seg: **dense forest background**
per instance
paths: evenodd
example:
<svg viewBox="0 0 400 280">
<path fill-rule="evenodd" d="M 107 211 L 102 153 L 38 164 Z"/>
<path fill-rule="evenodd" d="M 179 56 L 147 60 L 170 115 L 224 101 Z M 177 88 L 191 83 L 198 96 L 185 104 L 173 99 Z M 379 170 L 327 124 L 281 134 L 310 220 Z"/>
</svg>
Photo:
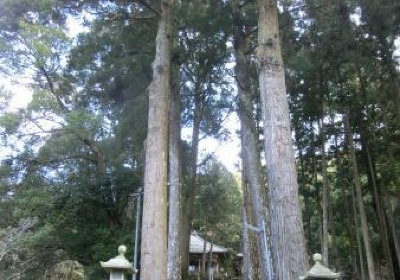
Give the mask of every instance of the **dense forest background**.
<svg viewBox="0 0 400 280">
<path fill-rule="evenodd" d="M 74 259 L 83 265 L 88 279 L 102 279 L 99 263 L 113 256 L 118 245 L 125 244 L 133 248 L 135 217 L 135 195 L 143 186 L 144 154 L 148 117 L 148 87 L 152 79 L 152 63 L 155 57 L 157 24 L 160 13 L 159 0 L 123 0 L 107 1 L 93 0 L 0 0 L 0 77 L 6 81 L 21 83 L 32 91 L 32 99 L 26 107 L 16 109 L 10 106 L 15 93 L 6 87 L 0 88 L 0 142 L 1 146 L 0 185 L 0 279 L 39 279 L 57 263 Z M 350 279 L 368 279 L 368 269 L 372 262 L 379 279 L 400 279 L 400 80 L 399 76 L 400 20 L 400 3 L 395 0 L 283 0 L 278 3 L 279 26 L 297 169 L 304 232 L 308 254 L 323 252 L 330 265 Z M 262 154 L 263 131 L 255 50 L 260 43 L 257 39 L 257 1 L 181 0 L 175 3 L 173 23 L 176 31 L 171 54 L 173 89 L 180 94 L 180 128 L 190 131 L 190 137 L 181 141 L 182 163 L 182 207 L 192 228 L 201 234 L 213 231 L 213 240 L 238 252 L 242 250 L 243 210 L 249 204 L 245 177 L 239 165 L 236 175 L 229 172 L 213 154 L 199 154 L 199 143 L 209 136 L 223 143 L 231 137 L 224 121 L 231 114 L 241 114 L 243 107 L 238 96 L 241 86 L 237 68 L 238 32 L 245 38 L 242 45 L 246 58 L 251 108 L 247 113 L 253 118 L 259 143 L 257 153 Z"/>
</svg>

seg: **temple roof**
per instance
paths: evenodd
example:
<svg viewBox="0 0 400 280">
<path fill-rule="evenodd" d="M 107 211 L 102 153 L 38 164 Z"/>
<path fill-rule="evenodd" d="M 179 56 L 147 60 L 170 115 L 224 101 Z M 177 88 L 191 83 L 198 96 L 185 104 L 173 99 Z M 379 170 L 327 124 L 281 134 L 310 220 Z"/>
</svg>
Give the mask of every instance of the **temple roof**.
<svg viewBox="0 0 400 280">
<path fill-rule="evenodd" d="M 195 232 L 194 231 L 191 235 L 190 240 L 190 247 L 189 252 L 192 253 L 196 254 L 200 254 L 204 252 L 204 242 L 206 241 Z M 228 249 L 224 247 L 215 244 L 207 241 L 206 244 L 206 253 L 210 252 L 211 248 L 211 243 L 212 245 L 212 252 L 215 253 L 227 253 Z"/>
</svg>

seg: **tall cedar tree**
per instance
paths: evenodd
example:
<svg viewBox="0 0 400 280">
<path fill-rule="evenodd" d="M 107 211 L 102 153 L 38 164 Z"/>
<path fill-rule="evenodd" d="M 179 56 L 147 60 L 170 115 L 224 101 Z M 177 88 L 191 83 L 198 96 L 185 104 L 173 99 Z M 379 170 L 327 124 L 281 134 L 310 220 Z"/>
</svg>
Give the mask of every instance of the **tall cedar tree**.
<svg viewBox="0 0 400 280">
<path fill-rule="evenodd" d="M 168 152 L 168 132 L 170 92 L 171 57 L 173 17 L 174 0 L 161 0 L 161 12 L 156 40 L 156 50 L 155 59 L 153 63 L 153 79 L 148 89 L 149 95 L 149 107 L 148 130 L 146 145 L 146 152 L 144 184 L 143 219 L 142 228 L 141 261 L 141 280 L 167 280 L 167 174 Z"/>
<path fill-rule="evenodd" d="M 238 86 L 239 106 L 239 114 L 242 135 L 241 139 L 243 164 L 245 177 L 245 182 L 248 182 L 252 206 L 256 224 L 254 225 L 260 229 L 264 229 L 257 236 L 258 262 L 259 265 L 260 279 L 273 279 L 273 271 L 271 254 L 269 241 L 269 215 L 268 202 L 266 201 L 267 191 L 265 181 L 260 166 L 260 153 L 258 149 L 258 142 L 253 110 L 252 95 L 250 81 L 250 58 L 246 53 L 249 45 L 245 27 L 239 7 L 239 3 L 234 3 L 234 38 L 236 62 L 235 72 Z"/>
<path fill-rule="evenodd" d="M 299 203 L 297 177 L 294 154 L 292 148 L 291 133 L 288 103 L 286 95 L 285 75 L 279 39 L 277 0 L 258 0 L 259 13 L 258 30 L 258 48 L 257 52 L 259 68 L 259 84 L 262 107 L 265 153 L 267 177 L 270 190 L 270 202 L 271 224 L 273 256 L 275 271 L 275 279 L 280 280 L 298 279 L 307 269 L 307 257 L 305 247 L 301 211 Z"/>
</svg>

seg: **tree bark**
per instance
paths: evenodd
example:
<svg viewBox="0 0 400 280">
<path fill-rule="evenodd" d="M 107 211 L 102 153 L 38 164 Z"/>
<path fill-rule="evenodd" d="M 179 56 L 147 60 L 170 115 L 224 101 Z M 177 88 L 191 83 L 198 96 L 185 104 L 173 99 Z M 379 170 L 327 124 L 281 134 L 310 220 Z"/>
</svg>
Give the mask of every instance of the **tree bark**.
<svg viewBox="0 0 400 280">
<path fill-rule="evenodd" d="M 243 251 L 244 257 L 244 262 L 247 262 L 247 268 L 245 268 L 248 273 L 243 273 L 244 279 L 259 280 L 260 278 L 259 267 L 258 262 L 259 264 L 258 250 L 257 243 L 257 239 L 254 233 L 251 235 L 247 227 L 248 224 L 255 224 L 254 212 L 253 209 L 250 194 L 250 192 L 246 177 L 244 168 L 242 172 L 243 196 L 244 209 L 243 230 L 243 246 L 247 252 Z M 242 154 L 243 152 L 243 146 L 242 148 Z"/>
<path fill-rule="evenodd" d="M 291 138 L 291 134 L 288 103 L 286 95 L 285 74 L 282 60 L 278 29 L 277 0 L 258 0 L 259 13 L 258 30 L 258 48 L 257 52 L 259 68 L 259 84 L 262 106 L 266 167 L 268 183 L 270 190 L 270 200 L 273 258 L 277 280 L 287 280 L 298 279 L 308 268 L 301 213 L 298 194 L 297 176 Z"/>
<path fill-rule="evenodd" d="M 173 19 L 173 0 L 161 0 L 161 17 L 159 22 L 156 40 L 156 50 L 155 59 L 153 65 L 153 79 L 148 88 L 149 96 L 149 107 L 148 130 L 146 150 L 146 161 L 144 179 L 144 192 L 142 230 L 141 263 L 141 280 L 167 280 L 167 174 L 168 152 L 168 131 L 170 88 L 171 48 L 171 39 Z"/>
<path fill-rule="evenodd" d="M 254 279 L 253 275 L 254 271 L 253 270 L 253 266 L 251 262 L 251 257 L 250 250 L 251 252 L 250 240 L 246 225 L 248 223 L 246 211 L 246 206 L 244 203 L 242 210 L 242 241 L 243 263 L 243 279 L 246 280 L 252 280 Z"/>
<path fill-rule="evenodd" d="M 346 112 L 343 116 L 345 131 L 347 137 L 350 159 L 351 164 L 353 172 L 354 188 L 355 186 L 356 196 L 359 208 L 361 222 L 361 226 L 366 255 L 369 278 L 369 280 L 375 280 L 375 271 L 374 262 L 370 240 L 367 218 L 361 190 L 361 184 L 356 157 L 353 136 L 350 130 L 349 118 Z"/>
<path fill-rule="evenodd" d="M 254 275 L 255 273 L 254 269 L 254 265 L 252 261 L 252 257 L 251 253 L 252 251 L 250 237 L 247 229 L 246 226 L 249 222 L 247 216 L 246 209 L 246 205 L 243 205 L 242 215 L 243 219 L 242 226 L 242 240 L 243 262 L 243 280 L 253 280 L 255 279 Z M 246 200 L 245 197 L 244 200 Z"/>
<path fill-rule="evenodd" d="M 260 163 L 260 154 L 257 147 L 257 140 L 253 115 L 253 108 L 250 85 L 249 68 L 250 58 L 246 56 L 246 48 L 247 44 L 246 40 L 245 27 L 240 24 L 241 18 L 238 1 L 234 2 L 234 38 L 236 62 L 235 72 L 238 86 L 239 106 L 239 116 L 241 125 L 242 155 L 243 164 L 250 189 L 250 195 L 257 228 L 266 231 L 259 232 L 257 236 L 257 242 L 260 278 L 268 280 L 273 278 L 272 258 L 270 248 L 268 241 L 270 238 L 269 229 L 269 214 L 267 198 L 267 191 L 263 176 L 261 172 Z"/>
<path fill-rule="evenodd" d="M 254 213 L 249 192 L 248 181 L 246 178 L 246 175 L 244 166 L 244 162 L 242 161 L 242 174 L 241 182 L 242 180 L 243 200 L 243 209 L 242 232 L 242 240 L 243 262 L 243 280 L 258 280 L 260 279 L 258 271 L 258 260 L 257 241 L 254 237 L 254 233 L 252 236 L 249 232 L 247 225 L 254 223 Z M 244 149 L 242 144 L 241 147 L 241 153 L 244 154 Z M 243 133 L 240 137 L 243 138 Z"/>
<path fill-rule="evenodd" d="M 168 238 L 168 253 L 167 280 L 181 280 L 181 260 L 180 239 L 181 217 L 181 154 L 180 143 L 181 139 L 180 120 L 180 115 L 181 111 L 180 104 L 180 88 L 179 65 L 174 65 L 171 82 L 170 122 L 169 127 L 169 215 Z"/>
</svg>

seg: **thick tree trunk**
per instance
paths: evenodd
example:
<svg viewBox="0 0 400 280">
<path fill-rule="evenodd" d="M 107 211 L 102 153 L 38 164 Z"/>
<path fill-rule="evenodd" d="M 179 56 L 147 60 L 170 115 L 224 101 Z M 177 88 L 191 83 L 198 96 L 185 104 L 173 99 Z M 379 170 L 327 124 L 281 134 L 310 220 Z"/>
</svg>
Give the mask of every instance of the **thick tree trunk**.
<svg viewBox="0 0 400 280">
<path fill-rule="evenodd" d="M 163 0 L 161 3 L 161 13 L 156 40 L 156 51 L 155 60 L 153 64 L 153 79 L 148 89 L 149 95 L 149 107 L 148 130 L 146 150 L 146 161 L 144 179 L 144 192 L 142 230 L 141 263 L 141 280 L 167 280 L 167 174 L 168 152 L 168 132 L 170 84 L 171 52 L 171 42 L 172 16 L 173 0 Z"/>
<path fill-rule="evenodd" d="M 170 120 L 169 131 L 169 216 L 168 239 L 168 265 L 167 270 L 168 280 L 181 280 L 181 259 L 180 240 L 181 218 L 181 154 L 180 143 L 181 139 L 180 122 L 180 115 L 181 111 L 180 106 L 180 91 L 179 66 L 175 65 L 172 77 L 171 84 Z"/>
<path fill-rule="evenodd" d="M 254 213 L 251 200 L 250 192 L 246 177 L 245 171 L 243 170 L 242 174 L 244 207 L 243 232 L 243 238 L 244 242 L 243 246 L 247 247 L 246 257 L 246 261 L 243 255 L 244 260 L 248 263 L 247 273 L 243 274 L 245 279 L 260 280 L 259 265 L 258 249 L 257 242 L 257 237 L 255 233 L 252 233 L 248 230 L 247 225 L 256 223 L 254 217 Z M 248 237 L 248 241 L 244 240 Z"/>
<path fill-rule="evenodd" d="M 181 245 L 181 271 L 182 279 L 187 279 L 189 271 L 189 257 L 190 235 L 189 215 L 188 210 L 188 203 L 186 195 L 184 196 L 186 197 L 182 196 L 182 213 L 180 241 Z"/>
<path fill-rule="evenodd" d="M 243 280 L 251 280 L 258 279 L 254 276 L 255 274 L 255 266 L 253 262 L 252 254 L 252 250 L 250 236 L 246 226 L 249 222 L 246 211 L 246 205 L 243 206 L 242 219 L 243 219 L 242 224 L 242 240 L 243 262 Z M 243 199 L 246 200 L 246 198 Z"/>
<path fill-rule="evenodd" d="M 243 279 L 246 280 L 253 280 L 254 278 L 253 273 L 254 275 L 253 266 L 251 260 L 251 253 L 250 255 L 251 250 L 250 239 L 246 226 L 248 223 L 246 211 L 246 205 L 243 205 L 242 214 L 242 241 L 243 263 Z"/>
<path fill-rule="evenodd" d="M 368 271 L 369 276 L 369 280 L 375 280 L 375 270 L 371 244 L 370 239 L 367 219 L 361 188 L 361 184 L 356 157 L 353 136 L 350 129 L 349 119 L 347 113 L 343 115 L 345 131 L 347 137 L 350 159 L 353 172 L 354 185 L 356 193 L 357 202 L 358 202 L 360 216 L 361 222 L 361 226 L 366 255 Z"/>
<path fill-rule="evenodd" d="M 250 196 L 249 192 L 248 180 L 246 179 L 246 175 L 244 166 L 244 162 L 242 160 L 242 178 L 241 178 L 243 194 L 243 204 L 242 237 L 243 264 L 243 280 L 258 280 L 260 279 L 258 271 L 258 259 L 257 241 L 254 235 L 250 233 L 247 227 L 248 224 L 254 224 L 254 213 Z M 244 154 L 244 149 L 242 144 L 241 153 Z M 240 137 L 243 138 L 243 133 Z M 242 143 L 244 141 L 241 139 Z"/>
<path fill-rule="evenodd" d="M 241 19 L 238 0 L 234 2 L 234 16 L 235 22 L 234 31 L 236 66 L 235 71 L 238 85 L 239 107 L 239 116 L 241 124 L 242 156 L 243 164 L 250 189 L 250 195 L 256 223 L 256 228 L 264 230 L 258 233 L 257 240 L 259 270 L 261 279 L 271 280 L 273 277 L 272 259 L 269 242 L 270 236 L 268 228 L 270 223 L 269 218 L 268 202 L 266 201 L 267 195 L 266 185 L 260 167 L 260 154 L 257 148 L 257 140 L 253 115 L 253 108 L 250 84 L 249 69 L 250 58 L 245 56 L 246 50 L 246 40 L 245 27 L 240 25 Z"/>
<path fill-rule="evenodd" d="M 298 195 L 297 176 L 294 155 L 292 148 L 291 134 L 288 103 L 286 93 L 285 76 L 281 53 L 278 30 L 277 0 L 258 0 L 259 13 L 258 30 L 258 44 L 259 84 L 262 106 L 264 134 L 265 154 L 268 183 L 270 190 L 270 199 L 273 258 L 277 280 L 287 280 L 298 279 L 308 268 L 301 214 Z"/>
</svg>

